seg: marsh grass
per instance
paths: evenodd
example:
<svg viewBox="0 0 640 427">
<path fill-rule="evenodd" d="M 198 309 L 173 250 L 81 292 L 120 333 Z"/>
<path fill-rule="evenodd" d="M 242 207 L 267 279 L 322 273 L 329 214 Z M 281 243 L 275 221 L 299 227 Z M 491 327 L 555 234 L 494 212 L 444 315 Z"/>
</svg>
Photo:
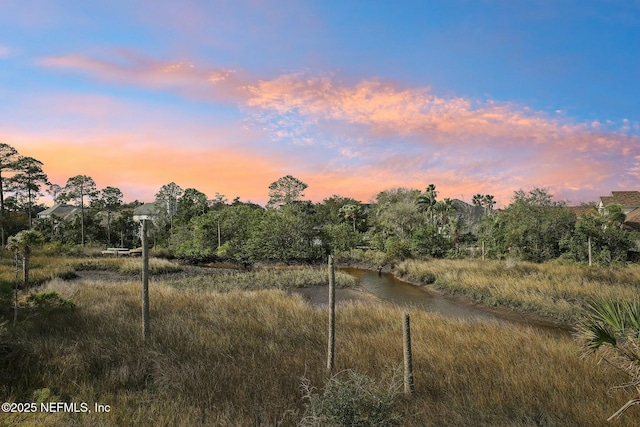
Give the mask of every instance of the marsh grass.
<svg viewBox="0 0 640 427">
<path fill-rule="evenodd" d="M 457 260 L 433 260 L 425 261 L 409 260 L 399 264 L 396 269 L 396 274 L 405 279 L 418 283 L 424 283 L 424 277 L 434 277 L 436 287 L 447 292 L 464 296 L 484 305 L 497 307 L 501 306 L 554 318 L 562 321 L 576 323 L 584 314 L 586 305 L 595 299 L 603 298 L 618 301 L 636 301 L 640 291 L 640 266 L 635 265 L 611 267 L 590 267 L 581 265 L 553 263 L 538 264 L 519 261 L 510 265 L 503 261 Z"/>
<path fill-rule="evenodd" d="M 262 268 L 249 271 L 233 271 L 227 270 L 220 274 L 171 279 L 166 280 L 167 284 L 175 288 L 205 291 L 226 292 L 233 290 L 287 289 L 302 288 L 313 286 L 326 286 L 328 282 L 328 273 L 327 268 L 315 267 L 300 267 L 291 269 L 269 268 Z M 355 287 L 357 283 L 356 279 L 346 273 L 338 271 L 335 274 L 337 287 L 342 288 Z"/>
<path fill-rule="evenodd" d="M 328 312 L 307 305 L 303 299 L 280 290 L 205 292 L 187 287 L 180 288 L 158 281 L 151 283 L 151 340 L 145 345 L 141 339 L 139 282 L 116 284 L 54 280 L 45 288 L 73 301 L 75 309 L 54 314 L 46 321 L 36 318 L 0 335 L 0 400 L 24 403 L 44 394 L 52 401 L 101 403 L 111 405 L 110 413 L 0 414 L 0 425 L 103 426 L 139 425 L 294 426 L 303 419 L 305 408 L 302 378 L 322 392 L 325 382 L 326 330 Z M 395 409 L 405 426 L 602 426 L 611 410 L 623 404 L 626 396 L 608 393 L 609 387 L 622 381 L 619 375 L 580 357 L 580 348 L 574 341 L 550 336 L 532 329 L 493 323 L 454 321 L 420 311 L 412 312 L 412 337 L 416 395 L 413 399 L 400 398 Z M 336 371 L 351 369 L 377 381 L 388 377 L 402 361 L 402 309 L 380 305 L 344 304 L 337 309 Z M 615 423 L 619 426 L 638 425 L 633 417 L 625 417 Z"/>
<path fill-rule="evenodd" d="M 142 269 L 142 262 L 140 258 L 129 258 L 122 257 L 118 258 L 86 258 L 69 261 L 75 270 L 115 271 L 121 274 L 130 275 L 140 274 Z M 182 271 L 182 267 L 177 264 L 167 260 L 158 258 L 149 258 L 149 271 L 150 275 L 155 275 L 178 272 Z"/>
<path fill-rule="evenodd" d="M 140 274 L 143 262 L 138 258 L 73 258 L 67 257 L 33 256 L 30 263 L 30 286 L 37 286 L 55 278 L 61 278 L 67 280 L 78 277 L 74 272 L 91 270 L 98 271 L 111 271 L 126 275 L 133 275 Z M 182 271 L 182 267 L 167 260 L 155 258 L 150 258 L 149 263 L 150 275 L 157 275 Z M 14 283 L 16 275 L 15 259 L 3 256 L 0 260 L 0 281 Z M 19 274 L 23 273 L 19 264 Z"/>
</svg>

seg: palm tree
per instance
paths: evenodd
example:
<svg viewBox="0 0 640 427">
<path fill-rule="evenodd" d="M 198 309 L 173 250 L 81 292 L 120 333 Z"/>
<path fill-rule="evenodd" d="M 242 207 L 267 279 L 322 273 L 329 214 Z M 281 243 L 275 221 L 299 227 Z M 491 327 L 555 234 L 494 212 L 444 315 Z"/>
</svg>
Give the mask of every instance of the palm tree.
<svg viewBox="0 0 640 427">
<path fill-rule="evenodd" d="M 7 249 L 14 251 L 18 255 L 22 256 L 23 266 L 23 288 L 26 290 L 29 286 L 29 264 L 31 252 L 33 247 L 44 240 L 43 236 L 40 232 L 33 230 L 24 230 L 9 238 L 7 244 Z"/>
<path fill-rule="evenodd" d="M 436 186 L 433 184 L 429 184 L 424 193 L 419 196 L 416 202 L 420 209 L 426 211 L 429 216 L 432 223 L 434 223 L 434 207 L 437 202 L 437 195 Z"/>
<path fill-rule="evenodd" d="M 361 213 L 360 205 L 351 204 L 347 204 L 340 208 L 339 212 L 343 216 L 345 220 L 351 220 L 354 232 L 356 232 L 356 222 L 359 217 Z"/>
<path fill-rule="evenodd" d="M 483 207 L 484 203 L 484 196 L 480 194 L 477 194 L 473 196 L 472 201 L 473 206 L 482 207 Z"/>
<path fill-rule="evenodd" d="M 436 203 L 433 207 L 433 211 L 438 214 L 436 218 L 440 227 L 444 227 L 448 223 L 449 219 L 456 211 L 455 207 L 452 202 L 450 198 L 445 198 L 445 199 Z"/>
<path fill-rule="evenodd" d="M 483 197 L 483 205 L 485 209 L 485 213 L 491 214 L 493 212 L 493 208 L 496 203 L 494 199 L 494 196 L 488 194 Z"/>
<path fill-rule="evenodd" d="M 640 404 L 640 303 L 636 301 L 628 302 L 619 302 L 608 300 L 601 300 L 590 304 L 590 314 L 579 324 L 579 334 L 587 355 L 599 352 L 601 359 L 630 376 L 630 382 L 622 387 L 627 388 L 635 388 L 638 395 L 629 401 L 607 420 L 617 418 L 631 406 Z"/>
</svg>

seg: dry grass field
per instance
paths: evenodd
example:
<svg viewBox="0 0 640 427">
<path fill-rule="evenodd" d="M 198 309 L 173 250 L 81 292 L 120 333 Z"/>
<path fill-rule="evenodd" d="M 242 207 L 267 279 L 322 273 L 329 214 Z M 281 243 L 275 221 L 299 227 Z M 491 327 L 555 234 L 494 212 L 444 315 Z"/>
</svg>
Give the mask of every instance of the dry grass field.
<svg viewBox="0 0 640 427">
<path fill-rule="evenodd" d="M 43 288 L 73 302 L 76 307 L 31 314 L 18 328 L 0 332 L 0 399 L 6 402 L 54 401 L 109 405 L 109 413 L 0 413 L 0 425 L 51 426 L 193 425 L 222 426 L 295 426 L 308 419 L 308 387 L 321 394 L 325 381 L 327 310 L 310 306 L 300 297 L 283 290 L 297 282 L 268 271 L 269 278 L 255 276 L 227 275 L 224 286 L 206 278 L 154 279 L 151 284 L 151 340 L 145 344 L 141 338 L 140 284 L 135 280 L 115 283 L 53 280 Z M 574 340 L 548 335 L 537 330 L 503 324 L 449 320 L 433 314 L 411 311 L 416 393 L 412 398 L 399 394 L 393 402 L 396 426 L 603 426 L 607 417 L 628 400 L 626 393 L 611 390 L 613 386 L 623 383 L 626 378 L 589 358 L 581 358 L 582 350 Z M 392 390 L 398 389 L 398 368 L 402 363 L 402 309 L 379 304 L 349 303 L 337 307 L 336 371 L 351 369 Z M 460 272 L 449 272 L 453 264 L 430 264 L 436 277 L 465 277 L 473 267 L 457 261 Z M 631 410 L 611 426 L 637 426 L 638 411 Z M 568 283 L 568 296 L 587 286 L 617 286 L 613 283 L 591 284 L 587 278 L 582 285 Z M 562 292 L 559 280 L 537 292 Z M 506 280 L 493 286 L 518 287 L 521 281 L 511 283 Z M 558 269 L 550 277 L 568 270 Z M 246 283 L 261 283 L 252 288 Z"/>
<path fill-rule="evenodd" d="M 396 267 L 395 273 L 400 277 L 416 283 L 432 283 L 435 287 L 448 293 L 463 296 L 481 304 L 493 307 L 506 307 L 551 318 L 565 322 L 574 323 L 584 315 L 584 307 L 592 300 L 602 298 L 617 301 L 636 301 L 640 294 L 640 265 L 609 267 L 549 263 L 539 264 L 518 261 L 470 260 L 453 260 L 435 259 L 426 261 L 407 260 L 401 263 Z"/>
</svg>

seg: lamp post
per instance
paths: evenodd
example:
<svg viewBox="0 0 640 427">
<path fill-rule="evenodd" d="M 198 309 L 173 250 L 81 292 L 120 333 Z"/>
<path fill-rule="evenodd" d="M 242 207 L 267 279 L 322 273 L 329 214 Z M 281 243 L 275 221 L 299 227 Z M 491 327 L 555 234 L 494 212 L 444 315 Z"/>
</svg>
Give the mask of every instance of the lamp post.
<svg viewBox="0 0 640 427">
<path fill-rule="evenodd" d="M 142 260 L 143 261 L 142 270 L 142 326 L 143 338 L 146 342 L 150 336 L 149 320 L 150 316 L 149 303 L 149 286 L 148 288 L 149 280 L 148 281 L 149 273 L 149 257 L 147 233 L 147 221 L 152 218 L 148 215 L 134 215 L 133 219 L 141 223 Z"/>
</svg>

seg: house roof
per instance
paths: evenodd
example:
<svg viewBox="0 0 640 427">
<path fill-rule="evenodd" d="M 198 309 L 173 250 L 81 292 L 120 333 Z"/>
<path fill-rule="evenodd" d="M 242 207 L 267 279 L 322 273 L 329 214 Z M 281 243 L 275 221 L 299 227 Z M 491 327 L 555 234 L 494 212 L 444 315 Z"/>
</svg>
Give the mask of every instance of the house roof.
<svg viewBox="0 0 640 427">
<path fill-rule="evenodd" d="M 567 209 L 574 213 L 577 217 L 578 216 L 584 215 L 592 213 L 597 213 L 597 208 L 593 205 L 584 205 L 580 206 L 566 206 L 565 209 Z"/>
<path fill-rule="evenodd" d="M 601 204 L 605 207 L 611 204 L 619 204 L 625 207 L 640 207 L 640 191 L 612 191 L 611 196 L 604 196 L 600 197 Z"/>
<path fill-rule="evenodd" d="M 38 213 L 37 216 L 39 218 L 48 218 L 52 216 L 58 217 L 62 219 L 66 219 L 70 217 L 79 213 L 79 208 L 75 206 L 66 204 L 56 204 L 50 208 L 44 210 Z"/>
<path fill-rule="evenodd" d="M 156 215 L 158 214 L 155 202 L 148 202 L 150 203 L 145 203 L 134 208 L 133 214 L 134 216 L 149 215 Z"/>
<path fill-rule="evenodd" d="M 626 216 L 624 224 L 631 229 L 636 231 L 640 231 L 640 209 L 636 209 L 634 210 L 628 214 Z"/>
</svg>

